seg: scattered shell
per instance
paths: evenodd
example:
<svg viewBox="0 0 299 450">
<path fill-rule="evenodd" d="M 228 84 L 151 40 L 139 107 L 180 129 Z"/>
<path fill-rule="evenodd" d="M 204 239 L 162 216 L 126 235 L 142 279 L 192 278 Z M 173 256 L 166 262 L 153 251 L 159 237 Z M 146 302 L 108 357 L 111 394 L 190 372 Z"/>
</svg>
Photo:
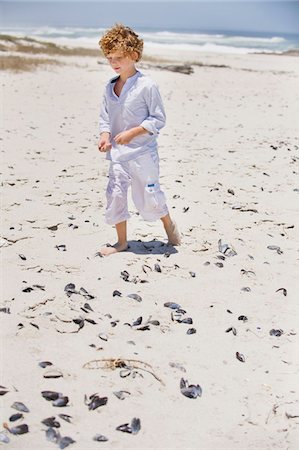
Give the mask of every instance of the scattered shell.
<svg viewBox="0 0 299 450">
<path fill-rule="evenodd" d="M 99 333 L 98 336 L 101 340 L 106 341 L 108 341 L 108 336 L 107 335 L 103 333 Z"/>
<path fill-rule="evenodd" d="M 124 281 L 128 281 L 129 280 L 129 276 L 130 276 L 128 272 L 126 270 L 121 272 L 121 277 Z"/>
<path fill-rule="evenodd" d="M 186 318 L 185 318 L 181 320 L 178 320 L 179 323 L 189 324 L 193 324 L 193 319 L 190 317 Z"/>
<path fill-rule="evenodd" d="M 63 450 L 63 449 L 67 447 L 71 444 L 77 442 L 70 437 L 66 436 L 64 437 L 59 440 L 59 448 Z"/>
<path fill-rule="evenodd" d="M 24 418 L 23 414 L 19 413 L 17 413 L 12 415 L 11 415 L 9 419 L 9 421 L 13 422 L 22 418 Z"/>
<path fill-rule="evenodd" d="M 72 416 L 65 414 L 61 414 L 63 413 L 57 415 L 59 416 L 59 417 L 69 423 L 71 423 Z"/>
<path fill-rule="evenodd" d="M 58 407 L 62 407 L 66 406 L 69 401 L 69 398 L 67 396 L 63 396 L 58 398 L 52 402 L 52 405 Z"/>
<path fill-rule="evenodd" d="M 245 322 L 249 321 L 248 320 L 248 318 L 246 316 L 242 315 L 241 314 L 238 318 L 238 320 Z"/>
<path fill-rule="evenodd" d="M 231 332 L 235 335 L 237 335 L 237 331 L 235 327 L 230 327 L 224 331 L 227 333 L 231 331 L 233 331 Z"/>
<path fill-rule="evenodd" d="M 58 378 L 63 377 L 63 373 L 60 370 L 56 369 L 50 369 L 44 373 L 43 377 L 47 379 L 54 378 L 54 379 Z"/>
<path fill-rule="evenodd" d="M 270 335 L 273 336 L 279 337 L 283 334 L 283 330 L 279 329 L 271 329 L 269 332 Z"/>
<path fill-rule="evenodd" d="M 62 393 L 60 393 L 53 391 L 42 391 L 41 393 L 43 397 L 44 398 L 49 401 L 55 400 L 62 396 Z"/>
<path fill-rule="evenodd" d="M 70 295 L 73 294 L 78 292 L 75 289 L 75 285 L 74 283 L 70 283 L 65 286 L 64 290 L 68 297 L 72 296 Z"/>
<path fill-rule="evenodd" d="M 140 418 L 133 418 L 130 425 L 128 423 L 121 425 L 116 428 L 116 430 L 132 434 L 136 435 L 140 430 L 141 428 Z"/>
<path fill-rule="evenodd" d="M 280 288 L 275 291 L 277 292 L 282 291 L 283 295 L 286 296 L 287 296 L 287 289 L 283 288 Z"/>
<path fill-rule="evenodd" d="M 131 298 L 139 302 L 143 301 L 142 300 L 141 296 L 140 296 L 137 294 L 130 294 L 126 296 L 130 298 Z"/>
<path fill-rule="evenodd" d="M 160 265 L 156 263 L 154 266 L 154 270 L 157 272 L 161 273 L 162 271 Z"/>
<path fill-rule="evenodd" d="M 52 364 L 54 363 L 47 361 L 42 361 L 41 363 L 40 361 L 38 365 L 42 368 L 46 368 L 48 366 L 54 365 Z"/>
<path fill-rule="evenodd" d="M 164 307 L 167 307 L 171 309 L 178 309 L 182 307 L 179 304 L 171 302 L 166 302 L 165 304 L 164 302 Z"/>
<path fill-rule="evenodd" d="M 279 246 L 274 245 L 270 245 L 266 247 L 270 250 L 275 250 L 278 254 L 282 254 L 283 252 Z"/>
<path fill-rule="evenodd" d="M 9 391 L 6 387 L 2 386 L 0 386 L 0 396 L 2 396 L 8 393 Z"/>
<path fill-rule="evenodd" d="M 170 362 L 169 365 L 170 367 L 175 368 L 185 373 L 186 371 L 186 369 L 179 363 Z"/>
<path fill-rule="evenodd" d="M 10 441 L 9 437 L 3 432 L 1 432 L 0 435 L 0 442 L 5 443 L 9 443 Z"/>
<path fill-rule="evenodd" d="M 87 398 L 86 394 L 84 398 L 84 403 L 87 405 L 89 410 L 94 410 L 101 406 L 107 405 L 108 399 L 107 397 L 100 397 L 96 394 L 94 394 L 89 397 L 89 403 Z"/>
<path fill-rule="evenodd" d="M 7 427 L 9 426 L 5 423 L 2 425 L 11 433 L 15 435 L 19 435 L 24 434 L 29 432 L 29 429 L 27 424 L 22 424 L 11 428 Z"/>
<path fill-rule="evenodd" d="M 191 271 L 189 271 L 190 276 L 193 278 L 197 277 L 196 276 L 196 273 Z"/>
<path fill-rule="evenodd" d="M 188 335 L 195 334 L 196 333 L 196 329 L 194 328 L 189 328 L 186 333 Z"/>
<path fill-rule="evenodd" d="M 29 412 L 29 409 L 21 402 L 14 402 L 12 406 L 11 407 L 21 412 Z"/>
<path fill-rule="evenodd" d="M 54 442 L 55 443 L 59 442 L 60 438 L 61 438 L 60 433 L 55 430 L 55 429 L 51 427 L 46 430 L 46 437 L 50 442 Z"/>
<path fill-rule="evenodd" d="M 96 434 L 93 438 L 94 441 L 100 442 L 104 442 L 108 441 L 108 438 L 103 435 L 99 434 Z"/>
<path fill-rule="evenodd" d="M 22 260 L 26 260 L 27 259 L 26 256 L 22 255 L 24 254 L 19 254 L 19 256 Z"/>
<path fill-rule="evenodd" d="M 114 290 L 113 293 L 113 297 L 117 296 L 120 297 L 122 296 L 121 292 L 117 290 Z"/>
<path fill-rule="evenodd" d="M 187 380 L 186 380 L 183 378 L 181 378 L 180 383 L 180 390 L 183 395 L 189 398 L 195 399 L 202 396 L 202 388 L 199 386 L 201 385 L 189 385 Z"/>
<path fill-rule="evenodd" d="M 220 268 L 223 268 L 224 267 L 223 263 L 219 262 L 215 263 L 216 266 Z"/>
<path fill-rule="evenodd" d="M 245 362 L 245 358 L 244 355 L 238 352 L 236 352 L 236 357 L 239 361 L 244 362 Z"/>
<path fill-rule="evenodd" d="M 59 422 L 55 420 L 55 416 L 51 416 L 53 417 L 46 418 L 40 422 L 47 426 L 53 428 L 60 428 L 60 424 Z"/>
<path fill-rule="evenodd" d="M 128 396 L 132 394 L 128 391 L 123 391 L 124 390 L 120 391 L 114 391 L 113 393 L 119 400 L 123 400 L 128 397 Z"/>
<path fill-rule="evenodd" d="M 243 287 L 241 290 L 245 292 L 251 292 L 251 288 L 249 287 Z"/>
</svg>

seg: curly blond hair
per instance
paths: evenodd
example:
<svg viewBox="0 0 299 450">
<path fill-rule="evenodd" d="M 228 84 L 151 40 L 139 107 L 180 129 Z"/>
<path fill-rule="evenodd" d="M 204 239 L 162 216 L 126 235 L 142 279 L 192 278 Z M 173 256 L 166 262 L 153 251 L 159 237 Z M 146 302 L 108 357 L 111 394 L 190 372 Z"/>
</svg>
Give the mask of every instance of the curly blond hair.
<svg viewBox="0 0 299 450">
<path fill-rule="evenodd" d="M 125 56 L 132 55 L 135 51 L 138 56 L 136 62 L 140 60 L 142 56 L 143 46 L 143 40 L 130 28 L 119 23 L 117 23 L 104 34 L 99 41 L 99 44 L 105 56 L 112 52 L 121 51 Z"/>
</svg>

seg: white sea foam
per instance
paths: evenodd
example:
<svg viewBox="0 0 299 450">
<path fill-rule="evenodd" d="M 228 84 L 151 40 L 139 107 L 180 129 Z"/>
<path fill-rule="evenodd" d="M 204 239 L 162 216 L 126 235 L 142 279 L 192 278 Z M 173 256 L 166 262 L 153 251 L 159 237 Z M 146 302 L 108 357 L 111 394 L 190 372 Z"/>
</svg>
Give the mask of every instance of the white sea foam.
<svg viewBox="0 0 299 450">
<path fill-rule="evenodd" d="M 265 37 L 257 36 L 242 36 L 230 33 L 225 34 L 221 33 L 193 33 L 166 31 L 140 31 L 139 33 L 145 42 L 145 48 L 150 51 L 155 50 L 159 53 L 164 52 L 168 49 L 172 51 L 184 51 L 228 53 L 276 52 L 281 52 L 293 47 L 283 36 L 269 36 Z M 104 31 L 104 28 L 97 28 L 65 27 L 61 28 L 53 27 L 41 27 L 37 28 L 3 28 L 1 33 L 12 34 L 20 37 L 27 36 L 39 39 L 51 41 L 57 44 L 72 46 L 78 46 L 90 48 L 98 48 L 98 41 Z"/>
</svg>

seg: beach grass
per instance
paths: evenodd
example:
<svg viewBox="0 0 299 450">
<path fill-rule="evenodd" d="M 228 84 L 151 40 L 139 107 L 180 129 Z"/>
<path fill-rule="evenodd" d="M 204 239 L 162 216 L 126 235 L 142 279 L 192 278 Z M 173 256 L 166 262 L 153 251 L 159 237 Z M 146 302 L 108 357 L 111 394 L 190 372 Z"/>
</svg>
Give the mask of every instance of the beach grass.
<svg viewBox="0 0 299 450">
<path fill-rule="evenodd" d="M 54 59 L 46 58 L 37 58 L 23 57 L 15 55 L 5 55 L 0 57 L 0 70 L 6 70 L 16 72 L 31 71 L 36 69 L 41 66 L 58 65 L 62 65 L 61 62 Z"/>
</svg>

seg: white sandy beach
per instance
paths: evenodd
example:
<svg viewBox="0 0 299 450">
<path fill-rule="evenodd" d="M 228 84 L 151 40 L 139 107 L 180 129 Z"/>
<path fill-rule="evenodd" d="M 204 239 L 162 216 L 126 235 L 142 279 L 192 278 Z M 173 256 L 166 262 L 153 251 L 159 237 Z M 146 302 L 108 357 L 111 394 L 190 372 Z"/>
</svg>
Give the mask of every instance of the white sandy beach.
<svg viewBox="0 0 299 450">
<path fill-rule="evenodd" d="M 98 64 L 100 58 L 82 57 L 64 57 L 66 65 L 38 69 L 34 72 L 4 73 L 2 87 L 3 130 L 1 143 L 2 169 L 2 269 L 1 328 L 1 385 L 9 391 L 1 397 L 1 419 L 11 427 L 27 423 L 30 432 L 19 436 L 3 431 L 11 443 L 0 445 L 12 449 L 51 449 L 59 447 L 46 438 L 44 419 L 55 416 L 61 426 L 56 431 L 77 441 L 68 447 L 80 450 L 97 449 L 295 450 L 299 445 L 298 354 L 298 266 L 299 144 L 298 140 L 299 70 L 297 57 L 269 55 L 197 55 L 175 55 L 182 60 L 230 66 L 223 68 L 193 66 L 195 72 L 189 75 L 151 68 L 143 69 L 158 82 L 167 114 L 167 125 L 160 133 L 161 181 L 170 210 L 182 233 L 183 245 L 177 248 L 167 247 L 161 223 L 145 223 L 137 214 L 131 201 L 132 218 L 129 223 L 130 251 L 106 258 L 95 257 L 102 244 L 114 242 L 115 230 L 104 223 L 105 197 L 108 163 L 97 149 L 99 106 L 105 82 L 114 74 L 106 64 Z M 90 360 L 121 359 L 134 367 L 129 374 L 103 367 L 92 370 L 82 367 Z M 194 399 L 181 395 L 180 378 L 201 387 L 203 395 Z M 180 318 L 192 318 L 193 325 L 171 320 L 171 309 L 163 305 L 167 302 L 177 302 L 186 313 Z M 69 397 L 65 407 L 56 407 L 42 397 L 41 391 L 55 391 Z M 90 411 L 83 398 L 96 394 L 109 398 L 106 405 Z M 20 421 L 9 422 L 14 402 L 23 402 L 29 410 Z M 141 429 L 136 435 L 115 430 L 119 425 L 130 423 L 134 417 L 140 419 Z M 43 375 L 53 367 L 40 368 L 40 361 L 50 361 L 63 377 L 46 379 Z M 65 286 L 73 282 L 77 291 L 82 287 L 95 298 L 77 294 L 66 295 Z M 219 239 L 237 253 L 228 257 L 229 250 L 218 248 Z M 139 331 L 149 318 L 160 323 Z M 73 319 L 89 319 L 79 331 Z M 107 436 L 108 442 L 94 442 L 95 434 Z M 116 398 L 115 391 L 128 391 L 124 400 Z M 60 418 L 58 414 L 71 415 L 71 424 Z M 141 326 L 131 326 L 138 317 L 142 317 Z M 282 331 L 280 336 L 269 335 L 272 329 Z M 136 301 L 128 294 L 138 294 L 143 301 Z M 245 362 L 236 359 L 236 351 L 244 356 Z M 121 275 L 122 270 L 129 272 L 128 282 Z M 196 328 L 196 334 L 186 334 L 189 328 Z M 123 295 L 112 297 L 116 289 Z M 154 270 L 155 263 L 159 265 L 161 272 Z"/>
</svg>

